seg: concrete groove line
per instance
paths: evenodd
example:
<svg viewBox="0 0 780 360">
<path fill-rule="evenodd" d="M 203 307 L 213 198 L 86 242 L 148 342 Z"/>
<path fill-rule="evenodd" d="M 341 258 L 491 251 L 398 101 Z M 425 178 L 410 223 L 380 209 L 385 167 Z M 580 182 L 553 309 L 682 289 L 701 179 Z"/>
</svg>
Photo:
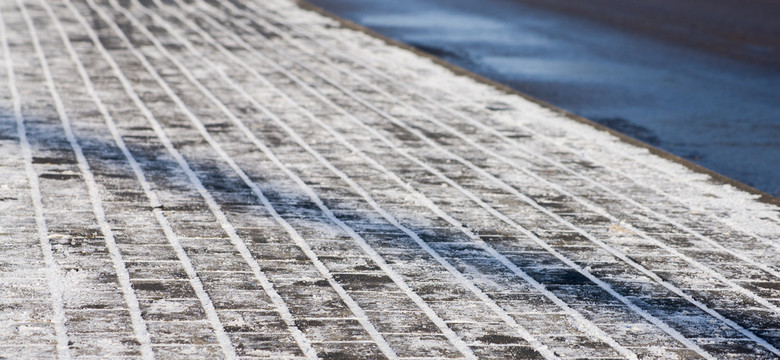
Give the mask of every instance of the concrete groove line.
<svg viewBox="0 0 780 360">
<path fill-rule="evenodd" d="M 42 277 L 38 278 L 30 277 L 26 277 L 6 276 L 2 276 L 4 277 L 0 278 L 0 283 L 12 283 L 18 281 L 32 280 L 39 281 L 43 281 L 48 282 L 48 277 Z M 4 299 L 8 299 L 6 298 L 4 297 Z"/>
<path fill-rule="evenodd" d="M 185 172 L 188 178 L 208 204 L 209 209 L 216 214 L 219 210 L 218 206 L 189 166 L 184 158 L 173 145 L 154 116 L 135 91 L 130 82 L 121 70 L 116 62 L 107 51 L 100 41 L 97 35 L 70 1 L 66 0 L 66 4 L 71 11 L 88 32 L 89 36 L 100 52 L 108 62 L 122 84 L 126 92 L 147 119 L 160 140 L 179 165 Z M 232 227 L 226 220 L 223 213 L 221 217 L 215 214 L 220 223 L 229 235 L 231 242 L 252 270 L 252 274 L 260 283 L 262 288 L 270 298 L 285 324 L 305 356 L 310 359 L 318 358 L 312 349 L 309 341 L 296 325 L 294 319 L 284 301 L 264 274 L 244 243 L 237 235 Z M 236 357 L 235 352 L 232 348 L 232 343 L 231 348 L 233 357 Z M 131 47 L 132 51 L 138 52 Z"/>
<path fill-rule="evenodd" d="M 161 78 L 156 76 L 165 87 L 168 94 L 178 106 L 182 108 L 198 129 L 206 140 L 239 176 L 246 185 L 250 187 L 261 202 L 272 215 L 276 221 L 280 223 L 304 252 L 317 269 L 345 303 L 381 350 L 389 358 L 394 359 L 398 357 L 384 338 L 368 320 L 367 316 L 355 301 L 333 277 L 311 248 L 310 249 L 298 232 L 285 220 L 279 215 L 265 196 L 259 189 L 210 135 L 205 127 L 198 118 L 194 116 Z M 114 1 L 110 1 L 111 5 L 131 21 L 157 48 L 162 53 L 180 68 L 187 77 L 212 101 L 232 119 L 231 113 L 219 100 L 196 80 L 189 71 L 176 60 L 143 25 L 123 8 L 117 6 Z M 156 74 L 156 72 L 144 58 L 138 57 L 150 73 Z M 123 39 L 129 47 L 133 46 L 124 34 Z M 90 0 L 86 1 L 94 6 L 94 2 Z M 138 56 L 143 54 L 133 51 Z M 101 14 L 101 10 L 96 10 Z"/>
<path fill-rule="evenodd" d="M 453 115 L 463 119 L 474 125 L 486 130 L 510 144 L 518 145 L 525 148 L 525 146 L 508 138 L 497 130 L 481 122 L 471 119 L 457 111 L 450 108 L 436 100 L 382 73 L 382 71 L 365 64 L 355 57 L 348 58 L 340 57 L 358 65 L 390 82 L 396 83 L 397 86 L 414 93 L 418 96 Z M 558 167 L 630 202 L 634 205 L 641 208 L 646 212 L 655 214 L 659 218 L 705 241 L 714 241 L 701 233 L 677 222 L 665 215 L 659 213 L 614 190 L 606 188 L 606 186 L 593 179 L 579 173 L 563 164 L 558 162 L 553 159 L 542 156 L 526 148 L 525 152 L 549 162 Z M 657 193 L 682 204 L 685 204 L 679 197 L 669 194 L 649 184 L 642 183 L 631 176 L 619 170 L 604 165 L 599 161 L 588 156 L 582 155 L 589 161 L 597 164 L 601 164 L 603 168 L 626 178 L 638 185 L 648 187 Z M 780 243 L 774 242 L 746 229 L 739 230 L 768 245 L 780 248 Z M 574 153 L 576 150 L 567 145 L 555 141 L 540 133 L 534 133 L 552 145 L 562 147 Z M 708 217 L 715 219 L 727 226 L 733 226 L 717 216 L 708 212 Z M 263 17 L 261 13 L 257 11 L 254 3 L 250 2 L 246 7 L 255 10 L 256 16 Z M 311 40 L 324 50 L 331 53 L 334 51 L 315 41 Z M 351 48 L 352 46 L 341 38 L 331 37 Z M 296 35 L 312 39 L 309 35 L 296 30 Z M 448 89 L 440 89 L 454 97 L 460 97 L 451 93 Z M 319 27 L 312 27 L 311 30 L 321 33 Z M 671 175 L 664 169 L 656 169 Z M 527 128 L 522 124 L 516 124 L 520 127 Z M 461 99 L 463 101 L 472 102 L 471 100 Z M 695 186 L 700 187 L 698 181 Z M 773 275 L 778 276 L 774 271 Z"/>
<path fill-rule="evenodd" d="M 105 105 L 100 99 L 88 74 L 83 64 L 76 53 L 59 20 L 52 10 L 51 6 L 45 1 L 41 1 L 47 12 L 52 19 L 59 32 L 72 60 L 76 65 L 83 82 L 104 120 L 116 144 L 130 165 L 145 194 L 149 200 L 152 210 L 168 241 L 173 248 L 188 277 L 188 281 L 194 290 L 220 345 L 224 348 L 223 343 L 229 343 L 230 339 L 225 332 L 212 301 L 205 289 L 193 265 L 168 221 L 163 214 L 161 207 L 162 203 L 152 189 L 135 157 L 130 152 L 120 134 L 116 124 Z"/>
<path fill-rule="evenodd" d="M 8 85 L 11 95 L 13 106 L 13 116 L 15 120 L 20 144 L 24 159 L 25 171 L 30 189 L 30 196 L 34 209 L 36 226 L 40 245 L 46 268 L 46 278 L 51 298 L 51 304 L 53 312 L 53 326 L 55 331 L 57 355 L 60 360 L 71 360 L 71 355 L 68 343 L 67 329 L 65 325 L 66 318 L 64 308 L 61 270 L 54 260 L 52 247 L 43 213 L 42 197 L 38 177 L 33 166 L 33 157 L 30 143 L 27 137 L 20 96 L 18 92 L 14 71 L 14 67 L 9 47 L 3 11 L 0 8 L 0 39 L 4 60 L 8 74 Z"/>
<path fill-rule="evenodd" d="M 650 314 L 634 305 L 631 301 L 614 291 L 609 285 L 595 277 L 584 269 L 575 264 L 553 249 L 548 247 L 549 249 L 553 251 L 556 256 L 561 256 L 561 260 L 566 259 L 566 261 L 571 266 L 596 283 L 611 294 L 627 305 L 631 304 L 633 310 L 637 311 L 641 315 L 655 324 L 661 327 L 678 340 L 687 345 L 692 349 L 697 350 L 701 356 L 707 357 L 711 356 L 705 352 L 697 345 L 684 338 L 681 334 Z M 405 150 L 399 148 L 391 143 L 388 144 L 395 149 L 399 153 L 413 161 L 418 162 L 419 166 L 427 167 L 430 171 L 443 179 L 448 179 L 442 175 L 442 174 L 416 159 L 405 153 Z M 380 134 L 377 133 L 375 129 L 371 128 L 367 125 L 364 124 L 355 118 L 356 124 L 365 128 L 373 133 L 378 137 L 384 141 L 389 141 Z M 478 202 L 484 207 L 489 208 L 494 211 L 491 207 L 475 197 L 471 194 L 473 200 Z M 461 191 L 467 191 L 450 180 L 446 181 L 457 188 Z M 505 222 L 508 220 L 510 225 L 520 226 L 504 216 L 503 218 Z M 340 90 L 346 94 L 350 94 L 352 92 L 340 86 Z M 542 241 L 529 232 L 526 235 L 535 239 L 535 241 Z M 303 68 L 307 68 L 306 66 L 299 63 L 292 59 L 289 60 L 296 63 Z M 350 113 L 342 109 L 340 110 L 349 117 L 351 117 Z M 314 73 L 316 77 L 324 78 L 324 76 L 320 74 Z M 373 106 L 364 102 L 365 106 L 372 108 Z M 324 102 L 329 102 L 329 100 L 322 98 Z M 330 106 L 338 106 L 330 102 Z M 244 24 L 236 23 L 236 25 L 241 26 Z M 289 76 L 296 77 L 288 72 Z M 332 86 L 339 88 L 338 84 Z M 392 116 L 388 119 L 392 121 Z M 424 136 L 420 136 L 421 138 L 425 138 Z M 262 56 L 259 53 L 258 56 Z M 356 96 L 353 93 L 352 96 Z"/>
<path fill-rule="evenodd" d="M 286 167 L 276 155 L 264 144 L 237 118 L 231 116 L 231 119 L 251 141 L 257 147 L 263 151 L 284 173 L 298 184 L 326 215 L 332 221 L 348 233 L 370 257 L 394 282 L 429 318 L 445 335 L 452 344 L 467 358 L 475 358 L 474 354 L 466 345 L 426 303 L 403 280 L 359 234 L 338 218 L 332 212 L 303 180 Z M 158 16 L 141 6 L 147 14 L 151 16 L 168 29 L 169 33 L 173 34 L 179 42 L 184 44 L 188 49 L 206 62 L 256 107 L 262 111 L 276 122 L 285 128 L 299 144 L 307 144 L 279 118 L 236 84 L 218 67 L 192 47 L 189 42 L 170 31 L 171 27 Z M 321 162 L 331 169 L 336 168 L 323 158 L 317 157 Z M 206 33 L 199 32 L 201 37 L 206 38 Z M 309 147 L 306 151 L 315 151 Z M 155 1 L 160 9 L 159 3 Z"/>
<path fill-rule="evenodd" d="M 336 168 L 307 145 L 290 128 L 285 125 L 279 125 L 286 128 L 287 131 L 300 143 L 324 164 L 350 184 L 354 188 L 373 206 L 385 216 L 388 221 L 414 239 L 431 255 L 453 274 L 459 274 L 458 270 L 453 268 L 451 265 L 420 239 L 418 235 L 402 225 L 379 206 L 362 188 L 345 174 Z M 483 294 L 481 295 L 481 290 L 471 285 L 465 285 L 471 290 L 476 293 L 478 297 L 488 304 L 494 312 L 500 313 L 504 312 L 494 302 Z M 262 77 L 252 69 L 243 65 L 247 71 L 254 72 L 256 77 Z M 458 277 L 461 282 L 470 282 L 461 275 Z M 513 327 L 520 327 L 512 320 L 506 320 L 511 322 Z M 256 100 L 249 98 L 252 101 L 256 103 Z M 506 319 L 509 317 L 501 316 L 502 318 Z M 336 132 L 333 136 L 339 136 Z M 492 302 L 496 306 L 490 306 Z M 231 55 L 223 52 L 222 54 Z M 252 96 L 247 94 L 245 96 Z"/>
<path fill-rule="evenodd" d="M 621 259 L 630 264 L 666 287 L 712 316 L 717 318 L 746 337 L 754 341 L 776 355 L 780 355 L 780 350 L 734 321 L 725 317 L 694 298 L 672 284 L 663 280 L 649 270 L 645 271 L 638 268 L 637 266 L 645 267 L 631 260 L 623 254 Z M 643 238 L 686 261 L 729 286 L 734 291 L 749 297 L 758 303 L 776 313 L 780 313 L 780 308 L 763 298 L 731 281 L 724 276 L 686 255 L 682 254 L 671 247 L 647 235 L 644 231 L 637 229 L 629 224 L 625 224 L 629 229 Z M 457 131 L 425 114 L 422 115 L 461 138 L 473 146 L 493 157 L 520 170 L 527 175 L 551 186 L 561 193 L 574 199 L 581 204 L 613 221 L 620 221 L 601 208 L 589 203 L 559 186 L 548 181 L 536 174 L 520 167 L 504 157 L 483 147 L 472 140 L 464 136 Z M 575 226 L 561 217 L 540 206 L 532 205 L 536 202 L 522 194 L 523 200 L 540 210 L 562 222 L 574 229 Z M 371 83 L 361 79 L 362 83 L 368 85 L 384 95 L 400 103 L 397 98 L 384 92 Z M 739 258 L 775 275 L 775 272 L 751 260 Z M 593 241 L 597 239 L 591 235 L 587 234 L 584 230 L 577 228 L 576 230 Z M 358 75 L 348 72 L 343 72 L 357 79 Z M 596 243 L 602 246 L 610 246 L 600 241 Z M 519 191 L 513 192 L 519 197 L 521 196 Z M 305 66 L 294 60 L 292 60 L 304 68 Z M 391 115 L 385 113 L 385 118 Z M 504 183 L 508 186 L 514 188 L 511 185 Z M 501 180 L 490 175 L 494 179 Z M 672 285 L 674 289 L 666 285 Z M 309 69 L 310 73 L 315 71 Z M 324 79 L 322 75 L 318 76 Z"/>
<path fill-rule="evenodd" d="M 373 166 L 392 178 L 398 183 L 411 192 L 420 200 L 424 201 L 434 212 L 471 238 L 514 273 L 522 278 L 564 310 L 577 321 L 584 333 L 593 335 L 611 346 L 628 359 L 637 356 L 613 340 L 574 310 L 512 263 L 505 257 L 483 242 L 475 235 L 466 229 L 462 225 L 440 209 L 397 176 L 372 159 L 368 158 L 364 154 L 341 137 L 342 142 L 355 153 L 369 161 Z M 371 196 L 345 174 L 341 177 L 350 182 L 350 185 L 357 189 L 368 200 Z M 447 262 L 431 248 L 426 245 L 422 247 L 441 262 Z M 328 128 L 329 132 L 339 138 L 339 134 Z M 369 200 L 373 206 L 380 207 L 373 200 Z M 254 70 L 243 64 L 246 70 L 251 72 Z M 232 54 L 222 52 L 227 56 L 232 56 Z M 390 222 L 397 222 L 397 219 Z M 255 71 L 255 76 L 259 76 Z M 322 161 L 328 162 L 324 158 Z M 454 271 L 456 269 L 447 269 Z"/>
<path fill-rule="evenodd" d="M 371 87 L 380 93 L 411 110 L 416 111 L 433 122 L 449 131 L 483 152 L 517 169 L 539 181 L 547 184 L 561 193 L 574 199 L 581 204 L 597 213 L 606 217 L 615 222 L 620 222 L 617 218 L 602 208 L 592 204 L 566 190 L 561 186 L 544 179 L 537 174 L 520 166 L 503 156 L 482 146 L 448 125 L 442 123 L 431 116 L 409 106 L 394 96 L 389 94 L 356 74 L 339 70 L 356 78 L 362 83 Z M 734 291 L 751 298 L 756 302 L 776 313 L 780 313 L 780 308 L 763 298 L 728 279 L 724 276 L 696 260 L 680 252 L 660 241 L 647 235 L 644 231 L 637 229 L 632 224 L 625 224 L 629 229 L 643 238 L 686 261 L 729 286 Z M 780 351 L 765 340 L 752 333 L 732 320 L 712 312 L 708 312 L 745 336 L 758 343 L 777 355 L 780 355 Z M 780 278 L 780 273 L 774 271 L 749 259 L 738 256 L 742 260 L 762 269 Z M 319 58 L 333 67 L 337 67 L 329 61 Z M 723 248 L 718 244 L 714 243 L 716 247 Z M 279 30 L 274 31 L 279 34 Z M 713 244 L 712 240 L 708 243 Z"/>
<path fill-rule="evenodd" d="M 780 279 L 780 271 L 775 270 L 750 258 L 737 250 L 729 249 L 710 238 L 670 218 L 651 209 L 591 178 L 577 172 L 552 158 L 541 155 L 527 148 L 522 144 L 507 137 L 495 129 L 483 123 L 467 117 L 460 113 L 448 108 L 425 95 L 420 93 L 406 85 L 361 63 L 354 57 L 349 57 L 348 60 L 380 76 L 387 81 L 397 84 L 396 86 L 415 93 L 451 114 L 465 120 L 499 138 L 509 145 L 519 146 L 518 150 L 553 165 L 594 185 L 626 201 L 661 220 L 671 224 L 721 250 L 730 252 L 740 259 L 767 272 Z M 361 82 L 370 86 L 379 92 L 410 109 L 417 111 L 426 118 L 461 138 L 474 146 L 507 164 L 535 178 L 552 186 L 560 186 L 542 178 L 538 175 L 501 155 L 484 147 L 451 126 L 446 124 L 421 110 L 412 108 L 408 103 L 381 89 L 373 82 L 367 80 L 358 74 L 339 69 L 350 76 L 358 78 Z M 313 57 L 313 50 L 303 48 L 298 41 L 274 25 L 264 20 L 260 20 L 263 26 L 270 29 L 287 41 Z M 760 303 L 776 312 L 780 311 L 776 306 L 728 280 L 720 275 L 719 280 L 729 283 L 745 295 L 753 298 Z M 598 207 L 571 193 L 570 197 L 576 198 L 578 202 L 592 209 Z M 709 270 L 706 266 L 693 259 L 688 260 L 688 256 L 680 254 L 687 261 L 692 262 L 703 270 Z M 261 17 L 253 2 L 249 2 L 246 7 L 254 10 L 255 20 Z M 319 60 L 337 68 L 329 59 L 319 56 Z M 657 240 L 650 240 L 642 230 L 634 230 L 648 240 L 661 243 Z M 769 242 L 772 246 L 780 248 L 780 242 Z M 318 43 L 327 53 L 332 51 Z M 606 214 L 605 209 L 595 211 Z M 308 36 L 299 32 L 295 33 L 300 36 Z M 246 15 L 247 11 L 240 11 Z M 767 239 L 756 238 L 763 241 Z"/>
<path fill-rule="evenodd" d="M 96 182 L 87 162 L 82 149 L 78 143 L 72 130 L 70 121 L 61 98 L 57 91 L 55 83 L 39 40 L 35 26 L 22 0 L 16 0 L 33 39 L 33 44 L 45 76 L 48 88 L 54 101 L 57 112 L 63 125 L 65 135 L 75 154 L 79 168 L 87 186 L 92 208 L 104 237 L 126 303 L 130 314 L 134 333 L 140 344 L 141 355 L 145 360 L 154 359 L 154 355 L 149 334 L 142 316 L 138 301 L 129 279 L 129 274 L 113 235 L 111 228 L 106 219 Z"/>
</svg>

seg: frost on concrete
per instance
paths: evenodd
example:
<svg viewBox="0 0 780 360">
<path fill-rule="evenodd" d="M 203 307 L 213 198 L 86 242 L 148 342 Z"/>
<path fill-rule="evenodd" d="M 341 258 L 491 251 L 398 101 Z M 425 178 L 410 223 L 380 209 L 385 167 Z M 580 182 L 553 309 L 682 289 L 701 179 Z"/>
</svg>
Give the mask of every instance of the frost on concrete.
<svg viewBox="0 0 780 360">
<path fill-rule="evenodd" d="M 234 2 L 166 0 L 17 0 L 0 3 L 2 50 L 0 114 L 0 358 L 432 358 L 770 358 L 780 356 L 779 211 L 751 195 L 522 98 L 460 76 L 426 59 L 283 0 Z"/>
</svg>

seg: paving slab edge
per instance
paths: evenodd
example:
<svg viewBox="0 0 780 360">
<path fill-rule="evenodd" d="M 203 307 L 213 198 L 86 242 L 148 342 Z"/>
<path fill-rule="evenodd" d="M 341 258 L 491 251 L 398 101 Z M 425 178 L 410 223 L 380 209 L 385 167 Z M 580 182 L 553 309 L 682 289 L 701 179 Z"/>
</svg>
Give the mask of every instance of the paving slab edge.
<svg viewBox="0 0 780 360">
<path fill-rule="evenodd" d="M 666 151 L 621 133 L 587 118 L 580 116 L 537 98 L 448 62 L 412 46 L 388 37 L 364 26 L 341 17 L 306 0 L 293 0 L 297 5 L 304 9 L 318 13 L 335 21 L 344 27 L 361 32 L 378 39 L 390 45 L 404 49 L 444 67 L 457 75 L 464 76 L 508 94 L 519 96 L 546 109 L 564 117 L 608 133 L 625 143 L 645 149 L 652 154 L 679 164 L 692 171 L 709 176 L 716 185 L 730 185 L 737 189 L 748 193 L 757 196 L 756 201 L 769 205 L 780 206 L 780 198 L 760 190 Z"/>
</svg>

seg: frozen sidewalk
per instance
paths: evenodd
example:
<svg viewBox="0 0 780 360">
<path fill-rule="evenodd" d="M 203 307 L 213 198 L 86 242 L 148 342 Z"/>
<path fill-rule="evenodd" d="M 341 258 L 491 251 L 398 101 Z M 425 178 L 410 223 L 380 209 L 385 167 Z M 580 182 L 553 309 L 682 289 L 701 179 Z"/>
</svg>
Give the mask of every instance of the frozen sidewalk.
<svg viewBox="0 0 780 360">
<path fill-rule="evenodd" d="M 525 98 L 482 83 L 286 0 L 7 0 L 0 2 L 0 284 L 0 358 L 236 359 L 241 358 L 310 359 L 711 358 L 780 358 L 780 209 L 777 200 L 725 182 Z"/>
</svg>

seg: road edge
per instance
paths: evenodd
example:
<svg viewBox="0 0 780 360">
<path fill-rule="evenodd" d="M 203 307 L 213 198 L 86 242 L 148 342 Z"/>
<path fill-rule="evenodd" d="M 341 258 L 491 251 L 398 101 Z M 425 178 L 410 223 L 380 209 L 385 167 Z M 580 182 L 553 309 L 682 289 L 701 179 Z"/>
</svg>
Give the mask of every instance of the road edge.
<svg viewBox="0 0 780 360">
<path fill-rule="evenodd" d="M 468 77 L 480 83 L 490 86 L 506 93 L 519 96 L 567 118 L 590 126 L 598 130 L 605 131 L 626 143 L 646 149 L 652 154 L 679 164 L 695 172 L 706 174 L 716 183 L 729 185 L 758 197 L 756 201 L 780 207 L 780 198 L 772 195 L 678 156 L 626 135 L 591 120 L 567 111 L 545 101 L 532 96 L 448 62 L 412 46 L 386 36 L 357 23 L 343 18 L 312 3 L 307 0 L 294 0 L 299 7 L 308 10 L 313 11 L 336 21 L 344 27 L 365 33 L 386 43 L 412 52 L 417 55 L 426 58 L 458 75 Z"/>
</svg>

